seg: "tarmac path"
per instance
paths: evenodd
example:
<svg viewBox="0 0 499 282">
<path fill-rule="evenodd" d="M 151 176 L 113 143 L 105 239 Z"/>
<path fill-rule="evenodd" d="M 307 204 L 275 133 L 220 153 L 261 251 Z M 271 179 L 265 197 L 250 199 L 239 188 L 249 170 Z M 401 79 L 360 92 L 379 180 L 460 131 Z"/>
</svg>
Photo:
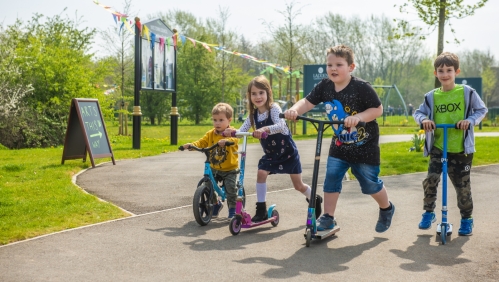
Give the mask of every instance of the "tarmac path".
<svg viewBox="0 0 499 282">
<path fill-rule="evenodd" d="M 344 181 L 336 215 L 341 230 L 335 237 L 314 241 L 308 249 L 303 236 L 307 204 L 303 196 L 294 190 L 288 175 L 273 175 L 268 178 L 268 204 L 275 203 L 280 214 L 279 226 L 273 227 L 269 224 L 250 229 L 243 229 L 237 237 L 230 234 L 226 217 L 227 207 L 222 210 L 221 217 L 202 227 L 195 222 L 192 212 L 192 197 L 203 170 L 204 154 L 182 151 L 151 157 L 129 160 L 117 160 L 116 165 L 105 163 L 81 173 L 75 177 L 76 184 L 85 190 L 130 212 L 132 216 L 122 219 L 69 230 L 11 244 L 0 247 L 0 281 L 235 281 L 276 280 L 301 281 L 305 280 L 352 281 L 499 281 L 499 191 L 496 186 L 499 181 L 499 164 L 472 168 L 472 184 L 475 226 L 473 236 L 467 237 L 456 236 L 460 218 L 454 190 L 449 181 L 449 222 L 454 223 L 454 231 L 446 245 L 441 245 L 433 224 L 432 230 L 419 230 L 417 226 L 422 212 L 422 181 L 426 173 L 416 173 L 383 178 L 396 211 L 391 228 L 385 233 L 375 233 L 374 228 L 378 215 L 378 207 L 371 198 L 361 194 L 357 181 Z M 256 164 L 262 153 L 259 144 L 250 144 L 248 148 L 245 184 L 248 212 L 254 213 L 256 170 Z M 311 183 L 315 140 L 296 141 L 300 151 L 304 182 Z M 330 140 L 324 140 L 317 192 L 322 195 L 325 159 Z M 380 142 L 409 141 L 411 136 L 382 136 Z M 440 205 L 437 201 L 437 223 L 441 220 Z"/>
</svg>

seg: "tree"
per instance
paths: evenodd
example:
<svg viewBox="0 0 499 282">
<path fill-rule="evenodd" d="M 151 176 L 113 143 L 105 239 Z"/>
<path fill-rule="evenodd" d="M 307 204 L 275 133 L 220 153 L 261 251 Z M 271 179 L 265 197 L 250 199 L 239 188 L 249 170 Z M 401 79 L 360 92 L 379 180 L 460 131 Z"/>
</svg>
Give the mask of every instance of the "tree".
<svg viewBox="0 0 499 282">
<path fill-rule="evenodd" d="M 482 95 L 485 105 L 488 106 L 489 102 L 490 101 L 492 97 L 497 84 L 496 72 L 489 67 L 484 70 L 482 74 L 483 84 L 483 91 Z"/>
<path fill-rule="evenodd" d="M 291 101 L 292 93 L 292 80 L 291 73 L 295 70 L 299 70 L 303 65 L 302 47 L 306 37 L 306 33 L 302 26 L 296 23 L 296 18 L 301 14 L 300 9 L 295 9 L 295 2 L 286 3 L 284 11 L 278 11 L 285 19 L 284 24 L 280 26 L 274 27 L 273 24 L 264 22 L 266 24 L 271 35 L 278 48 L 279 55 L 278 60 L 285 63 L 289 69 L 288 78 L 288 82 L 287 101 Z"/>
<path fill-rule="evenodd" d="M 64 18 L 59 15 L 42 21 L 42 16 L 37 14 L 24 26 L 20 23 L 6 28 L 15 47 L 15 56 L 13 63 L 19 66 L 22 76 L 14 82 L 18 85 L 33 85 L 33 95 L 25 95 L 22 100 L 28 110 L 24 111 L 19 115 L 16 126 L 22 137 L 16 145 L 17 148 L 54 146 L 62 144 L 68 119 L 71 100 L 78 97 L 93 98 L 98 98 L 102 105 L 110 105 L 99 86 L 107 74 L 107 66 L 93 62 L 90 52 L 91 45 L 95 30 L 86 28 L 78 29 L 78 21 Z M 105 114 L 108 107 L 102 107 Z"/>
<path fill-rule="evenodd" d="M 134 49 L 133 43 L 134 35 L 125 26 L 125 22 L 118 22 L 117 24 L 102 31 L 99 32 L 104 41 L 104 43 L 100 46 L 109 52 L 106 57 L 113 66 L 113 74 L 108 80 L 106 84 L 115 85 L 119 86 L 114 88 L 118 90 L 114 95 L 116 100 L 119 100 L 120 107 L 125 104 L 125 100 L 130 101 L 133 99 L 134 83 Z M 124 0 L 122 12 L 127 15 L 134 14 L 132 11 L 132 0 Z M 124 134 L 122 113 L 128 111 L 125 109 L 120 111 L 120 123 L 119 134 Z"/>
<path fill-rule="evenodd" d="M 446 24 L 451 26 L 450 19 L 460 19 L 474 15 L 476 9 L 483 7 L 488 0 L 477 0 L 476 4 L 468 5 L 463 4 L 464 0 L 406 0 L 409 2 L 398 6 L 401 13 L 408 13 L 409 3 L 413 6 L 416 11 L 419 18 L 433 30 L 438 26 L 438 36 L 437 55 L 442 54 L 444 47 L 444 28 Z M 398 20 L 398 27 L 405 31 L 408 24 L 408 20 Z M 406 36 L 412 36 L 415 34 L 410 32 L 404 32 L 406 33 L 396 35 L 397 37 Z M 435 80 L 435 87 L 439 87 L 440 83 L 436 77 Z M 450 29 L 453 34 L 455 29 Z M 458 44 L 459 40 L 455 39 Z M 420 38 L 424 39 L 424 36 Z"/>
<path fill-rule="evenodd" d="M 22 67 L 15 63 L 17 56 L 15 51 L 16 47 L 15 35 L 20 32 L 18 26 L 18 22 L 6 32 L 1 24 L 0 27 L 0 53 L 0 143 L 9 148 L 13 148 L 18 147 L 18 144 L 22 144 L 23 137 L 19 129 L 18 124 L 19 116 L 25 111 L 29 110 L 23 102 L 23 98 L 28 95 L 32 94 L 33 88 L 31 84 L 26 84 L 22 82 Z"/>
</svg>

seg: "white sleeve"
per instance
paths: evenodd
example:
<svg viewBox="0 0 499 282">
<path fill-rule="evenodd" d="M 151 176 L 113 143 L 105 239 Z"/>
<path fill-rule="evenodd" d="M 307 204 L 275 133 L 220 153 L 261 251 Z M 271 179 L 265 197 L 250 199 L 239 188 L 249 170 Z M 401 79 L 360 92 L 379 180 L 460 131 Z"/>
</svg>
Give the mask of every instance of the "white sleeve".
<svg viewBox="0 0 499 282">
<path fill-rule="evenodd" d="M 289 130 L 286 124 L 284 119 L 279 118 L 279 114 L 282 113 L 281 107 L 274 103 L 271 108 L 270 111 L 270 117 L 271 117 L 274 124 L 268 127 L 270 132 L 270 135 L 274 134 L 281 133 L 285 135 L 289 135 Z"/>
</svg>

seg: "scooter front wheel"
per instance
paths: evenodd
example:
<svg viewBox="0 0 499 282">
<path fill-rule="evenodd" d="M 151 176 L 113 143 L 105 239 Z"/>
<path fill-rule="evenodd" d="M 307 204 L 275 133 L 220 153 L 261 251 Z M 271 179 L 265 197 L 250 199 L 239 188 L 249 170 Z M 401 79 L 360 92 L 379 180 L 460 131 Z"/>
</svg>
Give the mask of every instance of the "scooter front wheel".
<svg viewBox="0 0 499 282">
<path fill-rule="evenodd" d="M 229 225 L 229 229 L 232 235 L 238 235 L 240 233 L 241 229 L 241 219 L 236 217 L 233 217 Z"/>
<path fill-rule="evenodd" d="M 311 231 L 312 230 L 308 229 L 307 228 L 305 236 L 306 240 L 306 247 L 310 247 L 310 243 L 312 239 Z"/>
<path fill-rule="evenodd" d="M 441 226 L 441 231 L 440 235 L 443 246 L 444 245 L 446 244 L 447 229 L 447 225 L 443 224 Z"/>
</svg>

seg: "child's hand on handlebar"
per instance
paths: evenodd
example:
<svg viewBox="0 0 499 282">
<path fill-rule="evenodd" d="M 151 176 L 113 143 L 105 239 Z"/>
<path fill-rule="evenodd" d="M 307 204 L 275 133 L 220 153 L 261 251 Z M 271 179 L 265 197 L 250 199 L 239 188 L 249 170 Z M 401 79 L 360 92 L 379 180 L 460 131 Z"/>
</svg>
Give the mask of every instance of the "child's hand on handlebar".
<svg viewBox="0 0 499 282">
<path fill-rule="evenodd" d="M 293 121 L 297 119 L 298 115 L 297 111 L 291 109 L 287 109 L 289 110 L 284 111 L 284 115 L 286 119 L 290 120 L 294 120 Z"/>
<path fill-rule="evenodd" d="M 189 148 L 191 145 L 191 143 L 187 143 L 181 146 L 185 149 L 189 149 Z"/>
<path fill-rule="evenodd" d="M 228 137 L 232 136 L 232 133 L 237 131 L 235 129 L 227 128 L 226 128 L 222 134 L 222 136 Z"/>
<path fill-rule="evenodd" d="M 269 134 L 266 131 L 265 127 L 258 129 L 253 132 L 253 137 L 258 139 L 265 138 Z"/>
<path fill-rule="evenodd" d="M 421 128 L 425 130 L 426 131 L 431 131 L 435 129 L 436 127 L 435 123 L 432 120 L 426 119 L 424 120 L 423 120 L 421 124 Z"/>
<path fill-rule="evenodd" d="M 218 141 L 218 145 L 221 147 L 224 147 L 226 143 L 228 140 L 224 139 L 222 139 Z"/>
<path fill-rule="evenodd" d="M 458 129 L 464 130 L 468 130 L 470 126 L 470 121 L 466 120 L 462 120 L 458 122 L 456 126 L 457 126 Z"/>
<path fill-rule="evenodd" d="M 354 127 L 361 121 L 360 117 L 358 117 L 355 115 L 351 115 L 344 119 L 344 126 L 347 127 Z"/>
</svg>

